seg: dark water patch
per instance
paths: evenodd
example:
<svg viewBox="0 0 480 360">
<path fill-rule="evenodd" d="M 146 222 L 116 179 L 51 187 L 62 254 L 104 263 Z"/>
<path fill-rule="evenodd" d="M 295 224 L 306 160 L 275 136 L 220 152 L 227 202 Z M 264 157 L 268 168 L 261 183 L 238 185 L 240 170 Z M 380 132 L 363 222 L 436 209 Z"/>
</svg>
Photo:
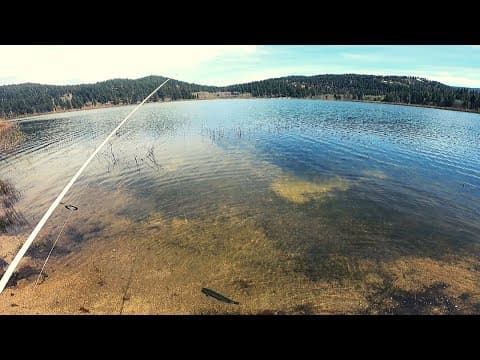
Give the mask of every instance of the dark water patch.
<svg viewBox="0 0 480 360">
<path fill-rule="evenodd" d="M 106 224 L 87 217 L 87 221 L 83 220 L 77 224 L 66 225 L 64 230 L 60 234 L 58 229 L 51 229 L 50 231 L 46 236 L 37 238 L 27 251 L 26 255 L 34 259 L 46 259 L 54 244 L 55 240 L 59 236 L 58 240 L 51 255 L 52 257 L 61 258 L 75 251 L 78 251 L 87 241 L 98 238 L 101 238 L 107 235 L 104 232 Z"/>
<path fill-rule="evenodd" d="M 0 180 L 0 191 L 1 201 L 4 207 L 10 207 L 18 201 L 20 197 L 20 192 L 17 190 L 15 188 L 10 182 Z"/>
<path fill-rule="evenodd" d="M 32 281 L 36 280 L 38 276 L 40 273 L 40 268 L 37 268 L 29 265 L 25 265 L 14 272 L 8 282 L 7 287 L 13 287 L 17 286 L 18 282 L 21 280 L 25 280 Z M 42 272 L 41 279 L 41 281 L 48 277 L 48 273 Z"/>
<path fill-rule="evenodd" d="M 15 205 L 21 197 L 21 193 L 14 187 L 12 183 L 8 181 L 0 180 L 0 233 L 7 233 L 8 230 L 15 229 L 27 224 L 27 220 L 25 218 L 22 213 L 16 210 Z"/>
<path fill-rule="evenodd" d="M 8 264 L 4 259 L 0 258 L 0 272 L 3 272 L 4 268 L 5 268 L 9 265 Z"/>
<path fill-rule="evenodd" d="M 30 257 L 33 259 L 42 259 L 42 260 L 46 259 L 52 248 L 54 243 L 53 239 L 46 240 L 42 239 L 42 240 L 34 242 L 26 252 L 26 256 Z M 56 257 L 62 257 L 71 253 L 71 250 L 64 246 L 57 244 L 54 249 L 51 256 Z"/>
<path fill-rule="evenodd" d="M 85 229 L 75 229 L 74 232 L 75 233 L 78 240 L 75 242 L 80 242 L 85 241 L 91 239 L 95 239 L 97 236 L 102 235 L 107 225 L 101 222 L 94 222 L 84 230 Z"/>
<path fill-rule="evenodd" d="M 289 313 L 293 315 L 312 315 L 316 313 L 314 305 L 310 303 L 306 304 L 303 304 L 297 305 L 292 308 L 291 309 Z"/>
<path fill-rule="evenodd" d="M 78 230 L 78 228 L 74 226 L 69 226 L 65 231 L 65 235 L 68 239 L 69 240 L 75 243 L 79 243 L 83 241 L 84 241 L 84 234 Z"/>
<path fill-rule="evenodd" d="M 362 280 L 365 274 L 360 271 L 355 260 L 351 258 L 343 256 L 339 256 L 328 254 L 317 249 L 316 251 L 311 251 L 300 258 L 296 261 L 295 271 L 303 273 L 310 279 L 314 281 L 319 281 L 324 280 L 331 281 Z"/>
<path fill-rule="evenodd" d="M 247 313 L 250 315 L 273 316 L 282 315 L 313 315 L 317 314 L 316 310 L 312 304 L 302 304 L 286 309 L 266 309 Z M 199 314 L 204 315 L 217 315 L 221 314 L 236 315 L 245 315 L 245 313 L 237 310 L 229 309 L 225 309 L 202 309 L 198 311 Z"/>
<path fill-rule="evenodd" d="M 24 216 L 12 207 L 3 209 L 3 214 L 0 215 L 0 233 L 7 233 L 9 230 L 21 227 L 28 224 L 28 223 Z"/>
<path fill-rule="evenodd" d="M 254 315 L 265 315 L 269 316 L 280 315 L 314 315 L 318 313 L 315 309 L 314 305 L 309 303 L 310 304 L 303 304 L 297 305 L 285 310 L 274 310 L 270 309 L 262 310 L 257 313 L 254 313 Z"/>
<path fill-rule="evenodd" d="M 274 315 L 287 315 L 287 312 L 282 310 L 273 310 L 267 309 L 258 312 L 257 315 L 265 315 L 269 316 Z"/>
<path fill-rule="evenodd" d="M 203 308 L 196 310 L 195 314 L 202 315 L 242 315 L 244 314 L 240 311 L 238 310 L 226 309 L 223 308 L 221 309 Z"/>
<path fill-rule="evenodd" d="M 406 315 L 419 314 L 423 315 L 436 314 L 455 314 L 459 313 L 459 309 L 458 300 L 446 294 L 445 291 L 448 287 L 446 283 L 438 282 L 426 287 L 419 291 L 407 291 L 393 286 L 387 278 L 383 284 L 377 287 L 371 295 L 366 297 L 370 303 L 367 313 L 374 314 L 385 314 Z"/>
</svg>

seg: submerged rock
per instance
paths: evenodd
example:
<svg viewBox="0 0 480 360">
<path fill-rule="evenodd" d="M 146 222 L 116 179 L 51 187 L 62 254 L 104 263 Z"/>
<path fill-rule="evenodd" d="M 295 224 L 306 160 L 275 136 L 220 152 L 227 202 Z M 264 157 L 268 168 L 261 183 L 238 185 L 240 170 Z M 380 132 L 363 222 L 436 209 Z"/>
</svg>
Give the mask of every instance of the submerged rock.
<svg viewBox="0 0 480 360">
<path fill-rule="evenodd" d="M 344 179 L 340 178 L 336 178 L 319 182 L 315 182 L 307 181 L 295 178 L 288 178 L 279 180 L 272 183 L 271 188 L 277 195 L 288 201 L 298 204 L 302 204 L 312 200 L 320 200 L 324 198 L 334 191 L 345 191 L 349 189 L 349 183 Z"/>
</svg>

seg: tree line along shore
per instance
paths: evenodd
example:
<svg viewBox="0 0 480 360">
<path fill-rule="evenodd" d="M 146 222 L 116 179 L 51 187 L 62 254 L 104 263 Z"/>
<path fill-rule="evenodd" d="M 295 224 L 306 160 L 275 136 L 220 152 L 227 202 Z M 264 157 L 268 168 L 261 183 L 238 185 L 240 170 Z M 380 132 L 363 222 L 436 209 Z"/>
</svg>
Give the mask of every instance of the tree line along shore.
<svg viewBox="0 0 480 360">
<path fill-rule="evenodd" d="M 452 87 L 435 81 L 414 77 L 346 74 L 341 75 L 291 76 L 220 87 L 194 84 L 172 79 L 151 98 L 151 102 L 164 101 L 249 97 L 258 98 L 303 98 L 373 102 L 430 107 L 471 112 L 480 112 L 480 93 L 479 89 Z M 90 84 L 60 86 L 28 83 L 24 84 L 0 86 L 0 119 L 11 119 L 41 114 L 133 104 L 140 102 L 160 83 L 167 78 L 160 76 L 149 76 L 135 80 L 116 79 Z"/>
</svg>

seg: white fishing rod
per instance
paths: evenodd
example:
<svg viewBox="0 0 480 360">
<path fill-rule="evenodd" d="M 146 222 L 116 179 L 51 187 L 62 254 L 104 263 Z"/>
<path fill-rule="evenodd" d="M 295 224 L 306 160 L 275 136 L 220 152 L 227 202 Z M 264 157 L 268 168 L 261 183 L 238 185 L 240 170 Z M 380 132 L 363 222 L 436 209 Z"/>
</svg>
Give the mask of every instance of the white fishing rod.
<svg viewBox="0 0 480 360">
<path fill-rule="evenodd" d="M 82 173 L 99 151 L 133 114 L 151 97 L 162 87 L 169 81 L 169 78 L 153 91 L 138 105 L 130 112 L 96 149 L 81 167 L 69 182 L 51 205 L 18 252 L 13 260 L 9 265 L 6 271 L 0 280 L 0 294 L 2 293 L 13 273 L 26 252 L 53 212 L 74 183 Z"/>
</svg>

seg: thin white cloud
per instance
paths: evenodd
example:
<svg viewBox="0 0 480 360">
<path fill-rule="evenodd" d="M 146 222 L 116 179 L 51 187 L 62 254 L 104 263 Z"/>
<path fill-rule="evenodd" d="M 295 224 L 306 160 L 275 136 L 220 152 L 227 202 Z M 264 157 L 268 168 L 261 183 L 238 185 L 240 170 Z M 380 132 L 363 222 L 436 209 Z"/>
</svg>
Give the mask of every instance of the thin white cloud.
<svg viewBox="0 0 480 360">
<path fill-rule="evenodd" d="M 480 68 L 455 66 L 424 66 L 405 54 L 393 55 L 379 47 L 341 47 L 340 54 L 321 56 L 314 60 L 304 60 L 304 50 L 309 47 L 282 47 L 277 57 L 273 58 L 278 48 L 263 46 L 125 46 L 98 46 L 0 46 L 0 85 L 25 82 L 34 82 L 48 84 L 67 84 L 90 83 L 115 78 L 137 78 L 149 75 L 162 75 L 185 81 L 213 85 L 226 85 L 291 75 L 343 74 L 347 73 L 418 76 L 456 86 L 480 87 Z M 479 44 L 466 46 L 480 48 Z M 476 49 L 470 53 L 477 53 Z"/>
<path fill-rule="evenodd" d="M 413 70 L 381 70 L 375 71 L 371 70 L 359 69 L 351 73 L 363 74 L 378 75 L 388 76 L 386 75 L 410 76 L 414 76 L 440 82 L 446 85 L 452 86 L 469 87 L 480 88 L 480 69 L 460 68 L 454 68 L 447 71 L 439 69 L 427 70 L 421 70 L 417 69 Z"/>
<path fill-rule="evenodd" d="M 207 46 L 203 45 L 189 46 L 97 46 L 0 46 L 0 80 L 6 80 L 10 83 L 31 82 L 54 84 L 76 83 L 81 82 L 86 83 L 100 81 L 113 78 L 136 78 L 148 75 L 163 75 L 188 80 L 188 75 L 192 73 L 197 69 L 215 60 L 224 60 L 233 59 L 240 61 L 255 58 L 256 54 L 265 51 L 257 46 Z"/>
<path fill-rule="evenodd" d="M 408 75 L 422 77 L 426 78 L 430 80 L 438 81 L 447 85 L 453 86 L 474 87 L 480 87 L 480 68 L 460 66 L 433 66 L 428 68 L 406 69 L 400 72 L 401 75 Z"/>
<path fill-rule="evenodd" d="M 228 85 L 255 81 L 269 79 L 274 78 L 291 75 L 298 73 L 298 71 L 296 71 L 292 68 L 284 69 L 286 68 L 274 68 L 276 69 L 264 70 L 259 70 L 249 71 L 245 73 L 241 74 L 235 74 L 229 77 L 223 77 L 219 82 L 220 85 Z"/>
<path fill-rule="evenodd" d="M 380 59 L 380 57 L 372 54 L 367 54 L 347 53 L 341 53 L 341 56 L 348 59 L 359 60 L 375 61 Z"/>
<path fill-rule="evenodd" d="M 379 64 L 389 63 L 396 64 L 411 62 L 413 58 L 403 55 L 390 55 L 383 52 L 379 52 L 379 49 L 375 49 L 372 53 L 360 53 L 344 52 L 339 55 L 344 59 L 362 62 L 369 62 Z"/>
<path fill-rule="evenodd" d="M 261 71 L 249 74 L 242 80 L 249 81 L 262 80 L 264 79 L 292 75 L 304 75 L 335 74 L 345 74 L 350 73 L 369 75 L 383 75 L 414 76 L 440 82 L 452 86 L 471 87 L 480 88 L 480 69 L 459 67 L 457 68 L 434 68 L 430 70 L 415 69 L 413 70 L 395 70 L 381 69 L 377 70 L 357 68 L 347 68 L 340 66 L 330 66 L 326 67 L 313 67 L 291 68 L 274 69 L 266 71 Z"/>
<path fill-rule="evenodd" d="M 434 72 L 428 73 L 423 77 L 429 78 L 427 79 L 438 81 L 451 86 L 472 87 L 480 87 L 480 75 L 476 75 L 468 78 L 464 76 L 460 75 L 451 74 L 443 72 Z"/>
</svg>

